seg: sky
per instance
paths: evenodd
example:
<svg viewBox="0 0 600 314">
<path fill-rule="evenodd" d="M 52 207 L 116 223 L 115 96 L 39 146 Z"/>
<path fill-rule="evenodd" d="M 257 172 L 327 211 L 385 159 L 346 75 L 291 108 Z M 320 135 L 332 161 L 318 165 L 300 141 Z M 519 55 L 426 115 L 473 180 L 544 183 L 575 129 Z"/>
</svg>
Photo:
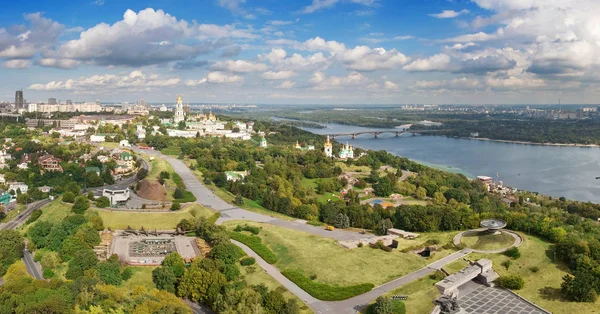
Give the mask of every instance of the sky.
<svg viewBox="0 0 600 314">
<path fill-rule="evenodd" d="M 0 13 L 0 101 L 14 101 L 15 90 L 22 89 L 28 102 L 47 101 L 51 96 L 60 100 L 114 102 L 144 99 L 151 103 L 174 103 L 178 93 L 189 103 L 314 104 L 555 104 L 560 98 L 562 103 L 595 104 L 600 95 L 600 1 L 594 0 L 226 0 L 145 0 L 69 0 L 43 1 L 24 0 L 5 2 Z"/>
</svg>

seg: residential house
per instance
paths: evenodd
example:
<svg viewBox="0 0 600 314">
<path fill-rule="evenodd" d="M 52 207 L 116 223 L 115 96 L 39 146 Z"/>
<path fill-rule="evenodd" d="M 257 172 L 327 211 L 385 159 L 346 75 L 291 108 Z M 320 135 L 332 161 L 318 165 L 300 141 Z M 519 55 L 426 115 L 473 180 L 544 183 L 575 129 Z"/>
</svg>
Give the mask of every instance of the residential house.
<svg viewBox="0 0 600 314">
<path fill-rule="evenodd" d="M 98 143 L 105 142 L 106 138 L 106 135 L 101 134 L 97 134 L 95 135 L 91 135 L 90 137 L 90 141 L 93 142 Z"/>
<path fill-rule="evenodd" d="M 45 193 L 49 193 L 52 189 L 52 187 L 48 186 L 42 186 L 38 188 L 41 192 Z"/>
<path fill-rule="evenodd" d="M 32 159 L 31 155 L 26 153 L 22 155 L 20 159 L 20 163 L 30 163 Z"/>
<path fill-rule="evenodd" d="M 225 173 L 227 181 L 234 181 L 243 180 L 248 173 L 248 171 L 226 171 Z"/>
<path fill-rule="evenodd" d="M 6 182 L 5 178 L 3 174 L 0 174 L 0 184 L 2 184 L 6 183 Z"/>
<path fill-rule="evenodd" d="M 108 156 L 100 155 L 98 157 L 97 155 L 97 160 L 101 162 L 101 163 L 105 163 L 111 160 L 110 159 Z"/>
<path fill-rule="evenodd" d="M 131 144 L 127 141 L 129 140 L 123 139 L 125 140 L 121 140 L 119 143 L 119 147 L 131 147 Z"/>
<path fill-rule="evenodd" d="M 48 171 L 52 171 L 63 172 L 63 170 L 61 166 L 60 165 L 61 159 L 54 156 L 50 154 L 45 155 L 38 158 L 38 163 L 44 170 Z"/>
<path fill-rule="evenodd" d="M 28 168 L 28 163 L 24 162 L 25 163 L 21 163 L 17 165 L 17 168 L 23 170 L 27 170 Z"/>
<path fill-rule="evenodd" d="M 7 151 L 4 149 L 0 151 L 0 164 L 4 164 L 11 160 L 12 158 L 12 157 L 9 153 L 8 155 Z"/>
<path fill-rule="evenodd" d="M 8 191 L 14 191 L 16 194 L 18 189 L 22 193 L 27 193 L 28 189 L 28 185 L 22 182 L 12 182 L 9 184 L 9 188 Z"/>
</svg>

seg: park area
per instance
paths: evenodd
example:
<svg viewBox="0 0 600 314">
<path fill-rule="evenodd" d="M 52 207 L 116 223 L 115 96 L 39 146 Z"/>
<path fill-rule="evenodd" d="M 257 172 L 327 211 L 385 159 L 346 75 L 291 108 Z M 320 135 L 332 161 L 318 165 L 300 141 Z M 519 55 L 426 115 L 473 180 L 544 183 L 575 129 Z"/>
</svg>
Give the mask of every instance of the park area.
<svg viewBox="0 0 600 314">
<path fill-rule="evenodd" d="M 477 250 L 495 250 L 507 248 L 513 245 L 515 240 L 510 234 L 503 232 L 499 234 L 495 234 L 486 230 L 482 231 L 465 232 L 462 236 L 461 243 L 467 247 Z"/>
<path fill-rule="evenodd" d="M 298 271 L 308 278 L 314 278 L 314 281 L 322 284 L 343 286 L 369 283 L 376 286 L 385 283 L 422 267 L 455 251 L 452 250 L 443 250 L 434 253 L 430 259 L 423 258 L 411 252 L 406 253 L 398 250 L 387 252 L 367 246 L 350 250 L 338 245 L 334 239 L 324 238 L 307 233 L 267 224 L 247 223 L 248 225 L 261 228 L 258 235 L 264 245 L 274 253 L 276 257 L 275 266 L 283 271 L 288 270 Z M 437 233 L 413 240 L 399 239 L 401 248 L 422 246 L 429 240 L 436 238 L 439 243 L 449 243 L 454 233 Z M 246 222 L 233 221 L 223 224 L 229 229 L 233 229 L 239 224 L 246 224 Z"/>
<path fill-rule="evenodd" d="M 159 229 L 157 230 L 175 229 L 177 224 L 183 219 L 206 218 L 213 216 L 215 212 L 201 205 L 194 203 L 178 211 L 152 211 L 142 212 L 120 211 L 101 209 L 97 210 L 104 223 L 104 226 L 113 230 L 120 229 L 125 229 L 129 227 L 136 229 L 143 227 L 147 230 Z"/>
</svg>

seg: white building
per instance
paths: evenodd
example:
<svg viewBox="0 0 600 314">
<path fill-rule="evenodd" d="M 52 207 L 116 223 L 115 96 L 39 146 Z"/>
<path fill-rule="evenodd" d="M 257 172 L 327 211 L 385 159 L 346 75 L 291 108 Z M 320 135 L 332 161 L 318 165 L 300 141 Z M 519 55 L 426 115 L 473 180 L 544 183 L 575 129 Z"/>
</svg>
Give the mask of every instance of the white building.
<svg viewBox="0 0 600 314">
<path fill-rule="evenodd" d="M 8 191 L 14 191 L 16 194 L 18 189 L 19 191 L 20 189 L 21 193 L 27 193 L 28 189 L 28 185 L 22 182 L 14 182 L 10 183 Z"/>
<path fill-rule="evenodd" d="M 124 140 L 126 139 L 122 140 L 119 143 L 119 147 L 131 147 L 131 144 L 127 141 L 129 140 Z"/>
<path fill-rule="evenodd" d="M 175 115 L 173 119 L 174 123 L 178 123 L 185 120 L 185 114 L 183 108 L 183 104 L 182 99 L 180 95 L 178 95 L 176 103 Z"/>
<path fill-rule="evenodd" d="M 160 108 L 159 107 L 159 111 L 164 112 L 166 112 L 168 110 L 165 104 L 162 104 Z"/>
<path fill-rule="evenodd" d="M 18 170 L 19 169 L 24 170 L 28 169 L 28 163 L 24 162 L 17 165 Z"/>
<path fill-rule="evenodd" d="M 38 111 L 38 104 L 36 103 L 31 103 L 29 104 L 28 105 L 28 112 L 30 113 Z"/>
<path fill-rule="evenodd" d="M 350 144 L 349 146 L 348 141 L 344 146 L 343 144 L 341 151 L 340 149 L 339 158 L 342 159 L 353 159 L 354 157 L 353 148 Z"/>
<path fill-rule="evenodd" d="M 135 134 L 137 135 L 138 139 L 142 140 L 145 139 L 146 135 L 146 131 L 144 129 L 142 124 L 138 122 L 137 127 Z"/>
<path fill-rule="evenodd" d="M 324 152 L 327 157 L 331 157 L 333 156 L 332 145 L 328 134 L 326 141 L 324 145 Z"/>
<path fill-rule="evenodd" d="M 102 196 L 104 196 L 108 198 L 110 202 L 111 206 L 117 205 L 117 204 L 125 202 L 130 198 L 130 192 L 129 188 L 127 188 L 123 190 L 115 190 L 103 189 L 102 194 Z"/>
<path fill-rule="evenodd" d="M 0 184 L 2 184 L 6 183 L 6 182 L 5 178 L 3 174 L 0 174 Z"/>
<path fill-rule="evenodd" d="M 0 163 L 4 164 L 5 163 L 12 159 L 12 156 L 5 151 L 4 149 L 0 151 Z"/>
<path fill-rule="evenodd" d="M 91 135 L 90 137 L 90 141 L 98 143 L 105 142 L 105 135 L 97 134 L 99 135 Z"/>
<path fill-rule="evenodd" d="M 260 147 L 265 148 L 269 147 L 268 146 L 267 140 L 265 139 L 264 135 L 263 135 L 260 141 Z"/>
</svg>

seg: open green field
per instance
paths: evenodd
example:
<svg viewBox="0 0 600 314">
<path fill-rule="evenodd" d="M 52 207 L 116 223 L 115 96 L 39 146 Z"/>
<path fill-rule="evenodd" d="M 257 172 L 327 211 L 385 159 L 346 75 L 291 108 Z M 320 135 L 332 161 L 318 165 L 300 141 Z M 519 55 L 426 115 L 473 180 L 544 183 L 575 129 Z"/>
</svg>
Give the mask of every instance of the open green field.
<svg viewBox="0 0 600 314">
<path fill-rule="evenodd" d="M 240 269 L 241 274 L 244 278 L 248 285 L 258 285 L 263 284 L 271 290 L 276 290 L 282 293 L 286 299 L 296 299 L 296 300 L 301 308 L 300 314 L 309 314 L 314 312 L 299 299 L 295 295 L 290 292 L 272 277 L 264 272 L 257 264 L 249 266 L 241 266 Z"/>
<path fill-rule="evenodd" d="M 162 153 L 166 155 L 177 156 L 181 153 L 181 148 L 179 147 L 174 146 L 170 146 L 160 150 Z"/>
<path fill-rule="evenodd" d="M 440 296 L 437 289 L 434 285 L 437 281 L 426 276 L 415 281 L 409 283 L 397 289 L 385 294 L 385 296 L 390 297 L 396 295 L 404 295 L 409 298 L 403 302 L 405 306 L 406 314 L 417 314 L 430 313 L 433 308 L 433 300 Z M 364 309 L 362 313 L 367 312 Z"/>
<path fill-rule="evenodd" d="M 118 229 L 124 229 L 129 226 L 133 228 L 141 228 L 142 226 L 146 229 L 174 229 L 181 219 L 192 219 L 196 217 L 203 217 L 208 218 L 215 213 L 211 210 L 198 204 L 192 204 L 179 211 L 173 212 L 169 211 L 149 212 L 138 212 L 116 211 L 96 209 L 103 220 L 105 228 Z"/>
<path fill-rule="evenodd" d="M 443 267 L 444 270 L 451 274 L 455 273 L 470 265 L 468 263 L 461 259 L 459 259 Z"/>
<path fill-rule="evenodd" d="M 128 280 L 123 282 L 121 285 L 131 291 L 137 286 L 142 286 L 149 290 L 156 288 L 155 284 L 153 283 L 152 276 L 152 272 L 156 267 L 146 267 L 148 266 L 140 267 L 133 267 L 129 267 L 132 271 L 132 277 Z"/>
<path fill-rule="evenodd" d="M 401 200 L 401 205 L 416 205 L 425 206 L 427 205 L 427 201 L 423 200 L 419 200 L 411 196 L 404 196 Z"/>
<path fill-rule="evenodd" d="M 118 142 L 103 142 L 96 145 L 105 149 L 112 149 L 120 147 Z"/>
<path fill-rule="evenodd" d="M 305 276 L 317 275 L 316 281 L 326 284 L 335 285 L 350 285 L 368 283 L 379 285 L 418 269 L 424 266 L 432 260 L 422 258 L 412 253 L 404 253 L 397 250 L 390 252 L 386 252 L 368 247 L 353 249 L 346 249 L 336 243 L 333 239 L 323 238 L 303 232 L 266 224 L 250 223 L 247 224 L 262 227 L 260 234 L 263 243 L 277 255 L 278 261 L 274 264 L 281 270 L 301 270 Z M 443 251 L 432 254 L 436 258 L 448 255 L 452 251 Z M 231 229 L 241 222 L 232 221 L 224 224 Z"/>
<path fill-rule="evenodd" d="M 510 258 L 500 254 L 489 254 L 473 253 L 468 256 L 469 259 L 474 260 L 485 258 L 492 260 L 494 269 L 501 275 L 512 275 L 516 274 L 522 276 L 525 281 L 524 288 L 515 292 L 547 310 L 553 313 L 599 313 L 600 304 L 600 300 L 595 303 L 585 303 L 571 302 L 562 298 L 560 294 L 560 286 L 562 282 L 562 278 L 567 272 L 567 267 L 562 264 L 553 263 L 555 246 L 536 237 L 519 233 L 523 236 L 524 242 L 519 248 L 521 255 L 520 259 L 512 260 L 511 266 L 508 270 L 500 264 Z M 531 266 L 536 266 L 540 269 L 536 272 L 531 271 Z"/>
<path fill-rule="evenodd" d="M 60 222 L 71 213 L 72 204 L 62 202 L 62 198 L 58 198 L 45 206 L 41 208 L 42 214 L 37 221 L 46 221 L 50 222 L 54 224 Z"/>
<path fill-rule="evenodd" d="M 511 235 L 506 233 L 502 233 L 497 235 L 485 231 L 468 234 L 464 234 L 460 242 L 467 247 L 472 248 L 478 250 L 496 250 L 510 247 L 514 243 L 514 239 Z"/>
<path fill-rule="evenodd" d="M 370 174 L 371 168 L 367 166 L 347 165 L 346 163 L 342 162 L 337 162 L 336 161 L 335 166 L 339 166 L 342 170 L 344 172 L 361 172 L 366 174 L 366 175 Z"/>
<path fill-rule="evenodd" d="M 6 217 L 2 220 L 0 220 L 0 222 L 1 222 L 5 223 L 10 221 L 14 218 L 25 208 L 24 205 L 18 205 L 17 208 L 14 209 L 7 212 L 6 213 Z"/>
</svg>

